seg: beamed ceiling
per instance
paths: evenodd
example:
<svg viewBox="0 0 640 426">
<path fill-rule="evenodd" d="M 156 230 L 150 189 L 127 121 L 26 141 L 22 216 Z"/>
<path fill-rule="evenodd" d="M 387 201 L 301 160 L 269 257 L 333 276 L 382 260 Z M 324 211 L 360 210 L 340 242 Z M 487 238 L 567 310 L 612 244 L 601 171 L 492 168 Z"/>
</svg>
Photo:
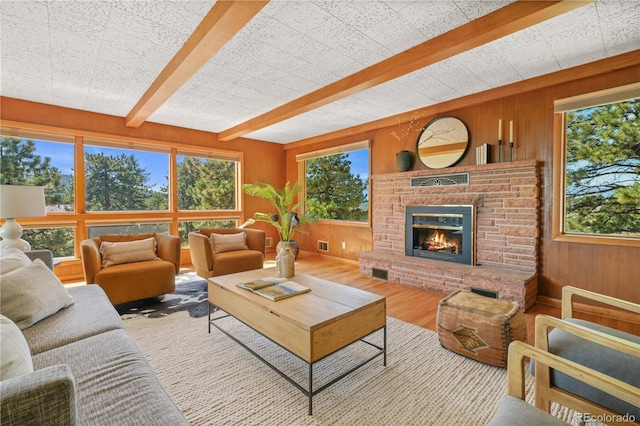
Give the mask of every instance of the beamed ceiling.
<svg viewBox="0 0 640 426">
<path fill-rule="evenodd" d="M 1 67 L 0 95 L 8 97 L 122 117 L 127 126 L 135 127 L 152 122 L 218 133 L 221 141 L 242 137 L 286 144 L 421 109 L 447 101 L 633 51 L 640 47 L 640 1 L 611 1 L 381 1 L 210 1 L 157 0 L 149 1 L 5 1 L 0 2 Z"/>
</svg>

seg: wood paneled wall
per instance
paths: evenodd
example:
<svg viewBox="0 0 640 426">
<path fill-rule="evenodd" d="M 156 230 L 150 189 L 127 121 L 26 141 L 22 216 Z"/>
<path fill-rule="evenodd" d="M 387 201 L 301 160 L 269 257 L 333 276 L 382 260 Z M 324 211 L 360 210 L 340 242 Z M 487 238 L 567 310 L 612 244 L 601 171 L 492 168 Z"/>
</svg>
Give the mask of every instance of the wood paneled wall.
<svg viewBox="0 0 640 426">
<path fill-rule="evenodd" d="M 450 115 L 460 118 L 469 128 L 471 146 L 459 165 L 475 165 L 475 146 L 485 143 L 496 145 L 498 118 L 503 120 L 503 135 L 508 135 L 508 122 L 514 120 L 515 141 L 514 160 L 536 159 L 541 162 L 541 260 L 539 268 L 540 282 L 539 295 L 550 298 L 559 298 L 561 287 L 569 284 L 640 303 L 640 261 L 640 248 L 561 242 L 552 240 L 553 100 L 640 81 L 640 56 L 637 51 L 607 60 L 559 72 L 557 77 L 550 75 L 437 105 L 424 109 L 429 112 L 421 118 L 412 138 L 417 138 L 420 127 L 438 116 Z M 381 124 L 369 123 L 336 134 L 285 146 L 242 138 L 228 142 L 218 142 L 216 134 L 150 123 L 146 123 L 136 129 L 126 127 L 122 118 L 2 98 L 0 116 L 3 125 L 25 126 L 33 130 L 57 131 L 62 133 L 105 137 L 110 135 L 115 139 L 131 141 L 133 145 L 150 143 L 173 146 L 192 146 L 241 151 L 245 153 L 244 183 L 260 180 L 280 186 L 287 180 L 296 181 L 299 171 L 296 154 L 363 140 L 371 140 L 371 175 L 396 172 L 395 153 L 399 150 L 397 141 L 390 133 L 400 128 L 390 119 L 380 120 Z M 371 227 L 360 225 L 319 223 L 310 227 L 309 235 L 299 234 L 302 250 L 315 251 L 318 239 L 330 242 L 329 255 L 357 261 L 357 253 L 372 249 Z M 268 202 L 243 195 L 243 215 L 248 218 L 256 211 L 270 211 Z M 254 225 L 264 230 L 277 241 L 277 232 L 264 224 Z M 415 160 L 413 170 L 427 169 L 419 160 Z M 347 249 L 341 249 L 343 240 Z M 508 158 L 507 148 L 503 158 Z"/>
<path fill-rule="evenodd" d="M 470 100 L 471 106 L 457 105 L 448 111 L 436 106 L 437 114 L 421 118 L 411 138 L 415 141 L 422 126 L 437 117 L 446 115 L 458 117 L 467 125 L 470 135 L 470 148 L 458 165 L 475 165 L 475 147 L 488 142 L 496 149 L 498 120 L 503 119 L 503 139 L 507 139 L 509 121 L 514 120 L 514 160 L 537 159 L 541 165 L 541 216 L 539 282 L 539 295 L 548 299 L 560 299 L 562 286 L 571 285 L 640 303 L 640 248 L 561 242 L 552 240 L 552 228 L 553 116 L 554 100 L 632 83 L 640 81 L 640 55 L 636 54 L 635 64 L 621 68 L 613 61 L 610 69 L 599 63 L 592 64 L 593 69 L 583 66 L 576 75 L 586 74 L 591 76 L 512 95 L 508 95 L 478 103 Z M 287 148 L 287 179 L 295 179 L 295 154 L 365 139 L 372 140 L 371 159 L 371 175 L 397 172 L 395 154 L 399 149 L 398 142 L 390 133 L 401 128 L 396 125 L 358 133 L 355 127 L 348 135 L 332 140 L 295 144 Z M 315 250 L 315 239 L 324 239 L 330 242 L 330 254 L 357 260 L 357 252 L 339 250 L 341 241 L 347 240 L 347 247 L 372 247 L 371 236 L 362 228 L 328 224 L 321 227 L 316 225 L 309 238 L 311 243 L 308 249 Z M 417 158 L 411 170 L 428 169 Z M 509 151 L 506 145 L 503 149 L 503 160 L 509 160 Z M 409 149 L 416 151 L 415 142 Z"/>
</svg>

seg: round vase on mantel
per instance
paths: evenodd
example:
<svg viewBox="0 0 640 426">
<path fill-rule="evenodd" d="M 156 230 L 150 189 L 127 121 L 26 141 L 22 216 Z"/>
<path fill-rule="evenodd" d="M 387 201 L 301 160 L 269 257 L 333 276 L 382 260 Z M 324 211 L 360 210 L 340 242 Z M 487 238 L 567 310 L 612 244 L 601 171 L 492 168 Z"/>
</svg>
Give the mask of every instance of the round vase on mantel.
<svg viewBox="0 0 640 426">
<path fill-rule="evenodd" d="M 284 246 L 276 256 L 276 277 L 281 278 L 292 278 L 295 274 L 295 258 L 289 246 Z"/>
<path fill-rule="evenodd" d="M 413 160 L 413 152 L 406 150 L 401 150 L 396 155 L 396 159 L 398 170 L 402 172 L 408 171 L 411 169 Z"/>
<path fill-rule="evenodd" d="M 296 240 L 291 240 L 289 241 L 279 241 L 276 246 L 276 255 L 280 253 L 281 249 L 285 247 L 289 247 L 291 252 L 296 260 L 299 253 L 300 247 L 299 249 L 299 245 Z"/>
</svg>

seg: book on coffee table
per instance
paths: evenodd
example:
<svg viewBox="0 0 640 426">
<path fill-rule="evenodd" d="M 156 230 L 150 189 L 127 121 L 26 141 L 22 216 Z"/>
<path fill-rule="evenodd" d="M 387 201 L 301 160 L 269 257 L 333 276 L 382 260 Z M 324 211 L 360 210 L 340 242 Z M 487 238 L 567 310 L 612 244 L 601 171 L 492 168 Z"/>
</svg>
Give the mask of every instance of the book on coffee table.
<svg viewBox="0 0 640 426">
<path fill-rule="evenodd" d="M 253 292 L 272 301 L 276 301 L 310 291 L 310 289 L 295 282 L 287 280 L 286 278 L 267 277 L 262 279 L 255 280 L 236 284 L 239 287 Z"/>
</svg>

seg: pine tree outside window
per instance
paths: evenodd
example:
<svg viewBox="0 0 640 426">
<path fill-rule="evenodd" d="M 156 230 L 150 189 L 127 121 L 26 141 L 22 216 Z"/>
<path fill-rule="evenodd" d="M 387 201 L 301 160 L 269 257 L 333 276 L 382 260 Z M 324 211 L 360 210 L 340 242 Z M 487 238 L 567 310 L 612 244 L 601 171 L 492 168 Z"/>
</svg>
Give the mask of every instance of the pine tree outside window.
<svg viewBox="0 0 640 426">
<path fill-rule="evenodd" d="M 45 187 L 45 200 L 47 215 L 58 215 L 56 226 L 35 228 L 24 225 L 23 238 L 30 242 L 33 249 L 45 248 L 51 250 L 55 257 L 73 256 L 74 252 L 74 228 L 60 223 L 68 222 L 62 215 L 75 212 L 74 187 L 74 137 L 70 137 L 46 135 L 33 132 L 24 132 L 13 135 L 11 129 L 3 129 L 3 134 L 0 138 L 0 184 L 7 184 Z"/>
<path fill-rule="evenodd" d="M 117 146 L 91 145 L 85 145 L 85 205 L 86 211 L 101 211 L 105 212 L 124 211 L 144 211 L 153 210 L 164 211 L 168 210 L 168 182 L 169 154 L 165 152 L 159 152 L 124 149 Z"/>
<path fill-rule="evenodd" d="M 590 241 L 607 244 L 640 245 L 640 120 L 640 85 L 636 84 L 620 88 L 556 101 L 556 117 L 562 124 L 556 127 L 562 130 L 562 139 L 553 166 L 562 172 L 555 174 L 556 184 L 553 189 L 561 193 L 561 198 L 554 206 L 554 238 L 575 237 L 574 241 Z"/>
<path fill-rule="evenodd" d="M 298 155 L 296 161 L 304 163 L 305 177 L 305 214 L 320 220 L 346 221 L 368 223 L 369 219 L 369 202 L 368 198 L 369 182 L 369 141 L 364 141 L 316 152 Z"/>
</svg>

